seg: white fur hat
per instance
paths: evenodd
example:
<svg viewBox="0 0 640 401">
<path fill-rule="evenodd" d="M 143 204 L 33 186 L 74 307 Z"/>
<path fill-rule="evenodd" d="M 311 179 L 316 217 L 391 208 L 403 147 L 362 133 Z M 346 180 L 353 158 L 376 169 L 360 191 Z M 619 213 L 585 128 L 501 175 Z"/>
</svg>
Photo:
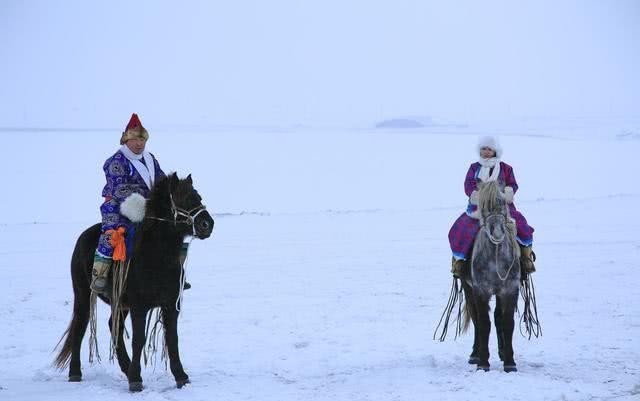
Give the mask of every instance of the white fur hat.
<svg viewBox="0 0 640 401">
<path fill-rule="evenodd" d="M 494 136 L 483 136 L 479 138 L 477 146 L 477 151 L 479 154 L 481 147 L 488 147 L 496 151 L 496 158 L 501 158 L 503 151 L 498 137 Z"/>
</svg>

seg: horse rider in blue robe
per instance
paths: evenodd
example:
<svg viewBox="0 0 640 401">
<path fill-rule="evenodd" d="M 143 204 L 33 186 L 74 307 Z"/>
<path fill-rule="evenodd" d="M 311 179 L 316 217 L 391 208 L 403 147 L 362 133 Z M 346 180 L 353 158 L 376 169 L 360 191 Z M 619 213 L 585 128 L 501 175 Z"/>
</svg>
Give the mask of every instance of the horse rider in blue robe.
<svg viewBox="0 0 640 401">
<path fill-rule="evenodd" d="M 154 155 L 145 150 L 146 144 L 149 137 L 148 131 L 143 127 L 137 114 L 133 113 L 121 137 L 120 142 L 121 146 L 116 153 L 106 160 L 103 167 L 106 178 L 106 184 L 102 192 L 104 201 L 100 207 L 102 218 L 102 228 L 93 263 L 91 289 L 98 294 L 109 295 L 109 273 L 113 260 L 114 249 L 111 238 L 118 231 L 126 233 L 132 230 L 133 222 L 122 214 L 121 205 L 131 194 L 137 193 L 147 199 L 155 182 L 166 177 Z M 188 248 L 188 243 L 184 243 L 180 255 L 180 262 L 184 265 Z M 185 289 L 190 288 L 189 284 L 185 282 Z"/>
</svg>

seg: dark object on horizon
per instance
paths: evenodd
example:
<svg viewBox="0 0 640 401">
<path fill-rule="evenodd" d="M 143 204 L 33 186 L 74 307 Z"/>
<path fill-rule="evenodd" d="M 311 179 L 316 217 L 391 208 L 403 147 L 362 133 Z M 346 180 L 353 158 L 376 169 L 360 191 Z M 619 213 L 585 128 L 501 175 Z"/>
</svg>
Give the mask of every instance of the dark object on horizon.
<svg viewBox="0 0 640 401">
<path fill-rule="evenodd" d="M 434 125 L 430 119 L 401 118 L 395 118 L 382 121 L 376 124 L 376 128 L 420 128 Z"/>
</svg>

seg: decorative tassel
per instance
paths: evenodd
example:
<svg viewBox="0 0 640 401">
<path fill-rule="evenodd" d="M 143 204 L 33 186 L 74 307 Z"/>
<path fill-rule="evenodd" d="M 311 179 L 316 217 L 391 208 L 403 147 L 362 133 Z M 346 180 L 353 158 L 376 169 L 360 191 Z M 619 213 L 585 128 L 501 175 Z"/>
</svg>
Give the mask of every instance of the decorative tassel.
<svg viewBox="0 0 640 401">
<path fill-rule="evenodd" d="M 442 314 L 439 322 L 434 332 L 433 339 L 435 340 L 437 336 L 438 330 L 442 324 L 442 330 L 438 339 L 442 342 L 446 337 L 448 329 L 450 317 L 457 303 L 458 306 L 458 313 L 456 319 L 456 327 L 454 339 L 457 339 L 458 335 L 462 332 L 462 308 L 464 297 L 462 286 L 459 283 L 458 279 L 454 277 L 448 302 Z"/>
<path fill-rule="evenodd" d="M 525 278 L 521 280 L 520 293 L 524 302 L 524 309 L 520 321 L 520 331 L 523 336 L 530 340 L 533 334 L 536 338 L 542 335 L 542 329 L 540 321 L 538 317 L 537 304 L 534 285 L 532 276 L 526 272 Z"/>
<path fill-rule="evenodd" d="M 90 297 L 90 302 L 89 325 L 90 329 L 89 346 L 89 362 L 93 364 L 94 356 L 99 364 L 101 360 L 98 347 L 97 336 L 97 294 L 92 291 Z"/>
<path fill-rule="evenodd" d="M 166 329 L 163 322 L 161 308 L 155 308 L 148 314 L 145 336 L 147 340 L 147 344 L 145 348 L 143 348 L 143 356 L 145 367 L 150 363 L 155 366 L 159 338 L 162 334 L 162 339 L 163 349 L 161 355 L 161 360 L 164 364 L 166 370 L 168 359 L 168 349 L 166 343 Z"/>
<path fill-rule="evenodd" d="M 110 240 L 109 240 L 114 250 L 113 255 L 113 262 L 122 262 L 126 261 L 127 256 L 127 252 L 125 241 L 125 231 L 126 231 L 124 227 L 120 227 L 116 230 L 111 229 L 106 231 L 107 234 L 111 234 Z"/>
<path fill-rule="evenodd" d="M 113 280 L 111 303 L 111 314 L 112 318 L 111 325 L 111 345 L 110 360 L 113 360 L 116 355 L 118 336 L 120 329 L 120 323 L 121 319 L 124 315 L 120 306 L 121 302 L 121 297 L 124 292 L 126 287 L 126 283 L 130 262 L 119 261 L 115 263 L 115 257 L 114 255 L 113 276 Z"/>
</svg>

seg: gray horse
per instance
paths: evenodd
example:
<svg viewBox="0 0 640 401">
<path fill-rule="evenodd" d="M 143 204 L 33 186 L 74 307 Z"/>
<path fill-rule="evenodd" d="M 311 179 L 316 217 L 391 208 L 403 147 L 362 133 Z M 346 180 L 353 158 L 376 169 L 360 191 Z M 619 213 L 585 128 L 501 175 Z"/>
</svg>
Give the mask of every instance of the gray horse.
<svg viewBox="0 0 640 401">
<path fill-rule="evenodd" d="M 469 363 L 476 364 L 478 370 L 488 371 L 490 367 L 488 343 L 491 326 L 489 314 L 489 302 L 492 296 L 496 296 L 496 305 L 494 315 L 500 358 L 504 364 L 504 371 L 509 372 L 517 371 L 513 353 L 512 339 L 514 330 L 514 317 L 519 295 L 521 274 L 520 257 L 520 250 L 516 240 L 516 231 L 515 222 L 510 218 L 509 210 L 498 182 L 480 184 L 478 209 L 480 220 L 480 230 L 477 234 L 472 252 L 470 274 L 462 280 L 465 294 L 465 328 L 471 318 L 474 325 L 474 344 Z"/>
</svg>

